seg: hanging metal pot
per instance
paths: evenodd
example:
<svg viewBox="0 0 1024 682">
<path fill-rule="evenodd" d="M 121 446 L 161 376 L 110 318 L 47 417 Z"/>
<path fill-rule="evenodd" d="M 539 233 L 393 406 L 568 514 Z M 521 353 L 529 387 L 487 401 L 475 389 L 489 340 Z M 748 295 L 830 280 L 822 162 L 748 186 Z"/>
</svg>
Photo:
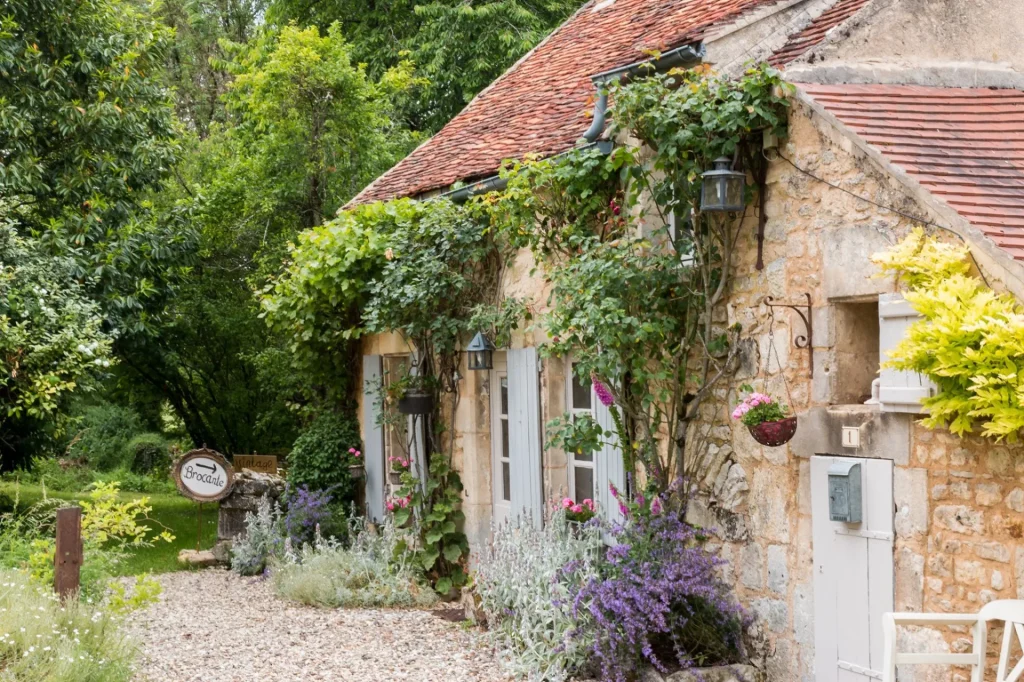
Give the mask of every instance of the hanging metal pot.
<svg viewBox="0 0 1024 682">
<path fill-rule="evenodd" d="M 777 447 L 787 444 L 793 437 L 797 429 L 797 420 L 795 416 L 776 421 L 763 422 L 754 426 L 749 426 L 748 429 L 752 437 L 760 444 L 770 447 Z"/>
<path fill-rule="evenodd" d="M 428 414 L 432 412 L 434 403 L 434 398 L 432 394 L 421 390 L 408 390 L 398 401 L 398 411 L 403 414 L 411 415 Z"/>
</svg>

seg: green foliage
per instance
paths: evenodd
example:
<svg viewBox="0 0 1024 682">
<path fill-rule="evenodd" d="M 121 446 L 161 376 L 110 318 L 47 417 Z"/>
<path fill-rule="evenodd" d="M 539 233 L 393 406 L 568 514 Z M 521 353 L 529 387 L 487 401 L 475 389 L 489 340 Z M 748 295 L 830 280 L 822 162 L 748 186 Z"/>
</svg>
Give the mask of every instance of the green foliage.
<svg viewBox="0 0 1024 682">
<path fill-rule="evenodd" d="M 387 518 L 378 530 L 369 529 L 363 520 L 354 517 L 349 523 L 348 534 L 352 541 L 346 547 L 335 541 L 319 538 L 314 545 L 305 547 L 273 564 L 273 581 L 278 594 L 287 599 L 311 605 L 333 608 L 427 607 L 437 602 L 436 593 L 421 584 L 422 572 L 409 555 L 401 551 L 401 533 L 397 531 L 392 520 Z"/>
<path fill-rule="evenodd" d="M 409 55 L 426 79 L 403 105 L 404 116 L 414 130 L 436 131 L 465 106 L 473 97 L 494 80 L 582 4 L 581 0 L 480 0 L 470 3 L 457 0 L 387 0 L 371 3 L 354 0 L 327 0 L 311 3 L 300 0 L 274 0 L 269 9 L 270 22 L 283 25 L 290 21 L 326 27 L 339 20 L 345 36 L 352 44 L 356 59 L 369 65 L 370 74 L 377 77 Z"/>
<path fill-rule="evenodd" d="M 75 275 L 72 259 L 48 255 L 31 239 L 20 237 L 6 220 L 0 220 L 0 442 L 7 441 L 8 430 L 19 421 L 35 422 L 58 416 L 70 393 L 92 389 L 92 384 L 111 363 L 111 338 L 103 329 L 99 308 L 87 298 L 87 292 Z"/>
<path fill-rule="evenodd" d="M 700 212 L 701 174 L 721 155 L 738 158 L 754 177 L 765 170 L 759 147 L 762 129 L 784 136 L 787 105 L 779 76 L 767 68 L 752 69 L 735 81 L 699 70 L 673 71 L 610 86 L 613 109 L 612 135 L 636 141 L 605 156 L 590 149 L 547 160 L 528 159 L 506 167 L 507 191 L 486 201 L 497 224 L 513 243 L 530 248 L 551 285 L 550 310 L 542 320 L 551 340 L 543 350 L 550 355 L 572 355 L 578 376 L 602 383 L 620 423 L 617 434 L 603 433 L 584 424 L 577 427 L 559 422 L 549 425 L 556 441 L 591 448 L 597 439 L 620 437 L 628 459 L 642 463 L 648 482 L 663 490 L 675 476 L 684 475 L 683 458 L 687 428 L 710 389 L 735 366 L 739 330 L 716 323 L 716 310 L 724 304 L 731 276 L 731 260 L 737 237 L 734 221 Z"/>
<path fill-rule="evenodd" d="M 41 485 L 53 490 L 60 491 L 76 492 L 85 490 L 93 481 L 94 474 L 92 470 L 71 460 L 61 460 L 50 457 L 36 457 L 32 459 L 30 475 L 32 480 L 36 481 Z"/>
<path fill-rule="evenodd" d="M 872 259 L 884 272 L 895 274 L 910 288 L 903 295 L 924 318 L 910 326 L 903 341 L 890 353 L 889 368 L 923 373 L 938 386 L 937 394 L 922 401 L 930 416 L 921 422 L 930 428 L 947 428 L 962 436 L 980 427 L 983 436 L 1015 443 L 1024 424 L 1024 326 L 1024 309 L 1011 295 L 995 293 L 978 278 L 970 274 L 967 247 L 942 243 L 919 228 L 894 247 Z"/>
<path fill-rule="evenodd" d="M 466 571 L 469 552 L 468 540 L 462 528 L 466 515 L 460 510 L 463 487 L 459 476 L 442 455 L 435 454 L 430 460 L 428 477 L 423 481 L 407 467 L 401 471 L 401 486 L 396 493 L 397 499 L 404 502 L 388 501 L 388 508 L 394 512 L 394 523 L 400 527 L 412 523 L 418 541 L 400 545 L 400 551 L 409 552 L 415 563 L 425 571 L 439 594 L 446 595 L 461 588 L 467 581 Z"/>
<path fill-rule="evenodd" d="M 107 471 L 119 468 L 132 468 L 134 451 L 129 449 L 129 445 L 135 437 L 143 433 L 145 429 L 138 414 L 130 408 L 110 403 L 101 403 L 83 408 L 76 427 L 76 431 L 67 448 L 68 455 L 74 459 L 82 459 L 95 469 Z"/>
<path fill-rule="evenodd" d="M 111 612 L 116 615 L 123 615 L 157 602 L 163 586 L 152 576 L 147 574 L 137 576 L 131 586 L 122 581 L 114 581 L 110 583 L 108 593 L 106 597 L 106 605 Z"/>
<path fill-rule="evenodd" d="M 288 482 L 294 487 L 304 487 L 312 491 L 331 490 L 332 499 L 349 501 L 354 498 L 355 486 L 349 471 L 348 466 L 361 464 L 361 460 L 349 453 L 350 449 L 361 450 L 359 423 L 353 414 L 339 415 L 326 412 L 313 422 L 297 439 L 288 457 Z"/>
<path fill-rule="evenodd" d="M 133 472 L 138 474 L 167 473 L 171 464 L 171 454 L 169 444 L 159 433 L 144 433 L 133 437 L 126 446 L 126 458 Z"/>
<path fill-rule="evenodd" d="M 0 570 L 0 659 L 3 663 L 0 679 L 22 682 L 129 682 L 133 676 L 133 667 L 136 651 L 129 638 L 120 630 L 116 619 L 102 608 L 73 599 L 62 605 L 49 586 L 41 587 L 30 581 L 22 571 Z"/>
</svg>

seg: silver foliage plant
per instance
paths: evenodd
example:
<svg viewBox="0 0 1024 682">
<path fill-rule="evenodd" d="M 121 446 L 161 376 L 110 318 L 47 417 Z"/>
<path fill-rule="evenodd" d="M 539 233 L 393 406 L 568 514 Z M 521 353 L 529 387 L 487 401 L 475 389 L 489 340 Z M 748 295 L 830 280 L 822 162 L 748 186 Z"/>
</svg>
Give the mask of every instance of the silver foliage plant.
<svg viewBox="0 0 1024 682">
<path fill-rule="evenodd" d="M 234 539 L 231 550 L 231 569 L 241 575 L 257 575 L 264 571 L 271 556 L 281 551 L 284 541 L 284 533 L 281 508 L 277 503 L 272 504 L 265 494 L 258 502 L 256 513 L 247 512 L 245 518 L 246 532 L 244 536 L 239 536 Z"/>
<path fill-rule="evenodd" d="M 542 529 L 537 529 L 529 519 L 513 521 L 496 529 L 492 546 L 481 559 L 475 575 L 476 590 L 489 625 L 488 635 L 498 652 L 503 665 L 510 674 L 533 681 L 560 682 L 567 680 L 587 664 L 593 643 L 589 612 L 583 604 L 575 614 L 568 586 L 585 584 L 595 577 L 603 546 L 602 529 L 595 520 L 581 526 L 567 523 L 564 509 L 556 508 Z"/>
<path fill-rule="evenodd" d="M 297 549 L 289 548 L 281 559 L 273 563 L 272 573 L 276 589 L 282 597 L 307 604 L 328 607 L 369 607 L 428 606 L 438 601 L 434 590 L 422 581 L 418 570 L 408 559 L 408 553 L 401 551 L 402 532 L 396 528 L 389 514 L 383 523 L 376 527 L 369 526 L 361 516 L 349 519 L 349 543 L 345 545 L 332 538 L 322 538 L 318 528 L 314 543 Z"/>
</svg>

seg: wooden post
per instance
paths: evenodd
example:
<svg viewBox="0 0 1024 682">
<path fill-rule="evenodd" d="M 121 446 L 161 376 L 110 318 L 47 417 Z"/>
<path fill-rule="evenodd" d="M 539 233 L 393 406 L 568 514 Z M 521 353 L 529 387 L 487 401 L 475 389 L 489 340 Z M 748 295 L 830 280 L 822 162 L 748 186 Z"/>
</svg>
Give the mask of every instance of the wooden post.
<svg viewBox="0 0 1024 682">
<path fill-rule="evenodd" d="M 54 590 L 62 600 L 77 593 L 80 585 L 80 571 L 83 559 L 83 548 L 81 534 L 81 507 L 68 507 L 57 510 L 56 549 L 54 563 Z"/>
</svg>

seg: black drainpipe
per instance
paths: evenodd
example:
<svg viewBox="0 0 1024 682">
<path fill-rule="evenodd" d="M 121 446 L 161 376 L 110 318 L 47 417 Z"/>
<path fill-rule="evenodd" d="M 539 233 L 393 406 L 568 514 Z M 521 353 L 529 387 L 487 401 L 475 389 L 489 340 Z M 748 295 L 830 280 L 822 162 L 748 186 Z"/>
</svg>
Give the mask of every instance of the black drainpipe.
<svg viewBox="0 0 1024 682">
<path fill-rule="evenodd" d="M 591 77 L 592 82 L 598 90 L 598 96 L 593 115 L 593 121 L 582 137 L 589 144 L 559 154 L 555 157 L 590 147 L 596 147 L 604 154 L 610 154 L 614 145 L 611 140 L 597 140 L 605 128 L 608 99 L 606 84 L 614 80 L 627 80 L 639 73 L 647 75 L 666 71 L 673 68 L 691 66 L 701 63 L 705 55 L 703 43 L 695 45 L 687 45 L 668 51 L 656 59 L 643 60 L 597 74 Z M 507 180 L 496 175 L 472 184 L 437 195 L 458 203 L 466 202 L 472 195 L 503 190 L 507 185 Z"/>
</svg>

